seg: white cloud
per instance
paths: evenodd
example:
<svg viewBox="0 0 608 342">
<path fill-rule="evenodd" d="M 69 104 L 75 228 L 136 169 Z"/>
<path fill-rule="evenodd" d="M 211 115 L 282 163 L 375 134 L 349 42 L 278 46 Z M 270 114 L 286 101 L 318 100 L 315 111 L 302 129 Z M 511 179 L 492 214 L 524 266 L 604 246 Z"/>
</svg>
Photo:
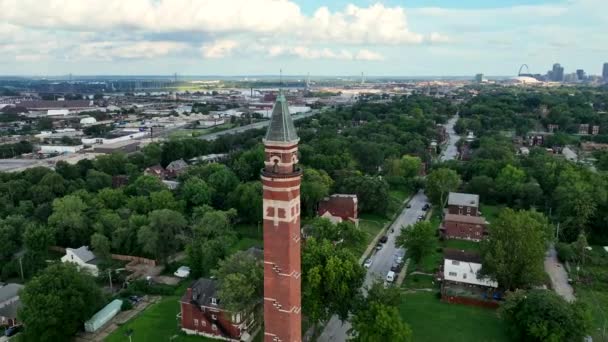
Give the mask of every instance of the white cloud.
<svg viewBox="0 0 608 342">
<path fill-rule="evenodd" d="M 364 8 L 349 4 L 343 11 L 331 12 L 327 7 L 320 7 L 311 17 L 302 14 L 298 5 L 290 0 L 101 0 L 76 1 L 72 0 L 0 0 L 0 20 L 11 24 L 37 28 L 104 32 L 102 31 L 126 29 L 150 32 L 201 32 L 211 34 L 246 34 L 280 36 L 289 39 L 299 39 L 350 44 L 414 44 L 423 42 L 423 35 L 410 31 L 407 23 L 405 10 L 400 7 L 386 7 L 380 3 Z"/>
<path fill-rule="evenodd" d="M 182 43 L 167 41 L 140 41 L 136 42 L 126 41 L 119 42 L 104 41 L 100 42 L 93 42 L 82 44 L 78 47 L 78 53 L 79 57 L 90 58 L 96 60 L 131 59 L 145 59 L 154 58 L 182 51 L 188 47 L 186 43 Z"/>
<path fill-rule="evenodd" d="M 450 41 L 450 40 L 448 37 L 436 32 L 432 32 L 429 37 L 428 40 L 432 43 L 446 43 Z"/>
<path fill-rule="evenodd" d="M 223 58 L 232 55 L 234 49 L 238 47 L 239 43 L 233 40 L 219 40 L 204 45 L 200 48 L 202 53 L 205 58 Z"/>
<path fill-rule="evenodd" d="M 356 54 L 355 59 L 359 60 L 368 61 L 380 61 L 384 60 L 384 57 L 380 54 L 366 49 L 362 49 L 364 50 L 361 50 Z"/>
<path fill-rule="evenodd" d="M 354 60 L 375 61 L 384 60 L 383 56 L 378 53 L 365 49 L 354 52 L 345 49 L 335 50 L 324 48 L 317 49 L 304 46 L 282 47 L 284 46 L 272 46 L 268 48 L 268 57 L 283 57 L 281 56 L 295 57 L 305 59 L 320 59 L 343 60 Z"/>
</svg>

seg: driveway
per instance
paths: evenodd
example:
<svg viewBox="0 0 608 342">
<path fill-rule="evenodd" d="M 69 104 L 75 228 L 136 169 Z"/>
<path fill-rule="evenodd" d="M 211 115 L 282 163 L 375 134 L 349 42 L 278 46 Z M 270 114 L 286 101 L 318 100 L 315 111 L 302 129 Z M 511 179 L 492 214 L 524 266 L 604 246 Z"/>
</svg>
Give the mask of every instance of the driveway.
<svg viewBox="0 0 608 342">
<path fill-rule="evenodd" d="M 568 301 L 571 302 L 575 300 L 574 292 L 572 286 L 568 282 L 568 275 L 564 267 L 557 258 L 557 254 L 555 249 L 552 245 L 545 257 L 544 266 L 546 272 L 549 276 L 551 281 L 552 286 L 556 293 L 558 294 Z"/>
</svg>

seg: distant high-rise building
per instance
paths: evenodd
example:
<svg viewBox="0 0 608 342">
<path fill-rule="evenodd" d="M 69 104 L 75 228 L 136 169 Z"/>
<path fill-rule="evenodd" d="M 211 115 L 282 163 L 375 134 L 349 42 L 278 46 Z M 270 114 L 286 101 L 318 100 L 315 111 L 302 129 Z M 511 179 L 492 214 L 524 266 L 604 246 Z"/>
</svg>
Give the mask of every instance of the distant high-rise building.
<svg viewBox="0 0 608 342">
<path fill-rule="evenodd" d="M 604 63 L 603 68 L 603 74 L 602 72 L 603 80 L 606 82 L 608 82 L 608 63 Z"/>
<path fill-rule="evenodd" d="M 475 82 L 478 83 L 482 83 L 483 81 L 483 74 L 481 73 L 477 74 L 476 74 L 475 78 Z"/>
<path fill-rule="evenodd" d="M 582 69 L 577 69 L 576 72 L 577 77 L 579 81 L 582 81 L 586 79 L 586 75 L 584 70 Z"/>
<path fill-rule="evenodd" d="M 558 82 L 562 82 L 564 79 L 564 69 L 559 63 L 555 63 L 553 66 L 552 71 L 552 80 Z"/>
</svg>

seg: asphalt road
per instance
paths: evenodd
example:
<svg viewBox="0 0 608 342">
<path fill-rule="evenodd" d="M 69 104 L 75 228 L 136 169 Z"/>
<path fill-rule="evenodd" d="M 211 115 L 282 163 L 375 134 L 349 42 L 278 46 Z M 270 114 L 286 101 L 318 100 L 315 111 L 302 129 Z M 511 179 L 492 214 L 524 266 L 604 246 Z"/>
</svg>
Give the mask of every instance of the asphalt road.
<svg viewBox="0 0 608 342">
<path fill-rule="evenodd" d="M 440 157 L 440 161 L 445 161 L 453 159 L 458 155 L 458 150 L 456 144 L 460 138 L 454 130 L 454 126 L 459 117 L 457 113 L 453 118 L 449 120 L 445 126 L 448 134 L 449 134 L 449 139 L 446 148 L 442 153 Z"/>
<path fill-rule="evenodd" d="M 373 262 L 367 271 L 364 286 L 372 284 L 374 280 L 384 280 L 392 265 L 395 254 L 399 249 L 395 245 L 395 239 L 399 234 L 401 229 L 416 222 L 417 217 L 423 213 L 422 208 L 427 201 L 426 195 L 421 191 L 410 200 L 411 208 L 405 208 L 394 222 L 390 228 L 395 230 L 392 234 L 388 230 L 388 240 L 380 251 L 378 251 L 372 256 Z M 346 341 L 348 332 L 351 327 L 350 322 L 341 322 L 337 316 L 333 316 L 326 325 L 318 341 L 323 342 L 333 341 L 338 342 Z M 454 125 L 458 119 L 458 114 L 454 118 L 450 119 L 446 125 L 447 131 L 449 135 L 449 141 L 441 160 L 449 160 L 455 158 L 457 154 L 456 143 L 459 139 L 453 128 Z"/>
<path fill-rule="evenodd" d="M 575 299 L 574 292 L 572 287 L 568 281 L 568 275 L 564 267 L 557 258 L 557 254 L 555 249 L 552 245 L 547 253 L 544 262 L 544 266 L 545 270 L 548 274 L 553 287 L 556 293 L 563 297 L 563 298 L 569 302 L 573 302 Z"/>
<path fill-rule="evenodd" d="M 371 266 L 367 271 L 364 286 L 369 286 L 375 281 L 383 281 L 392 266 L 396 252 L 400 249 L 395 246 L 395 239 L 400 234 L 400 230 L 416 222 L 418 216 L 424 214 L 422 207 L 427 201 L 426 195 L 421 191 L 410 200 L 411 208 L 405 209 L 393 223 L 391 227 L 395 231 L 391 233 L 389 228 L 388 235 L 388 241 L 384 244 L 383 248 L 378 251 L 371 257 L 373 261 Z M 318 341 L 346 341 L 348 331 L 351 327 L 350 322 L 341 322 L 337 316 L 333 316 L 326 326 Z"/>
<path fill-rule="evenodd" d="M 218 132 L 204 135 L 200 137 L 201 139 L 211 141 L 216 139 L 220 136 L 228 134 L 235 134 L 247 131 L 248 130 L 262 128 L 268 126 L 271 120 L 264 121 L 248 125 L 238 127 Z M 307 113 L 293 115 L 292 118 L 295 121 L 312 116 L 318 113 L 318 110 L 314 110 Z"/>
</svg>

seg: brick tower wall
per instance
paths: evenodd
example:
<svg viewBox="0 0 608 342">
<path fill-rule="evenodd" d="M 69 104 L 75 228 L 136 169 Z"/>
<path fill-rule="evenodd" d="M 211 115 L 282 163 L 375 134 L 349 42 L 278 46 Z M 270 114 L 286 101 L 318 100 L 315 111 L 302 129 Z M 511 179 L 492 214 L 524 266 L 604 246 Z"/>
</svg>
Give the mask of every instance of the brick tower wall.
<svg viewBox="0 0 608 342">
<path fill-rule="evenodd" d="M 261 175 L 263 187 L 264 247 L 264 310 L 265 332 L 264 340 L 267 342 L 280 341 L 286 342 L 301 341 L 301 271 L 300 248 L 300 193 L 301 173 L 297 167 L 297 144 L 286 144 L 272 145 L 267 141 L 265 167 Z"/>
</svg>

